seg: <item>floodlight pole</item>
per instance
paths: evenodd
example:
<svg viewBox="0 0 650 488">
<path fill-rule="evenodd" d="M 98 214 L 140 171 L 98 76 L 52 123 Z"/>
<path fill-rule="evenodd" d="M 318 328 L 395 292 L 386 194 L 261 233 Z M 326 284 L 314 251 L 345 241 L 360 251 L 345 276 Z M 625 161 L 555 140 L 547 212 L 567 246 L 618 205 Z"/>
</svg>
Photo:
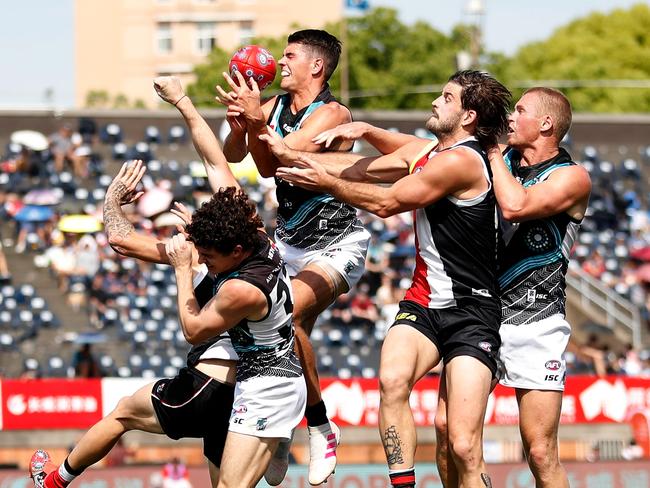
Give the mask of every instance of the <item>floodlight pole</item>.
<svg viewBox="0 0 650 488">
<path fill-rule="evenodd" d="M 341 22 L 341 41 L 342 45 L 341 56 L 341 100 L 344 105 L 349 106 L 350 97 L 349 94 L 349 72 L 348 49 L 348 30 L 346 12 L 344 6 Z"/>
</svg>

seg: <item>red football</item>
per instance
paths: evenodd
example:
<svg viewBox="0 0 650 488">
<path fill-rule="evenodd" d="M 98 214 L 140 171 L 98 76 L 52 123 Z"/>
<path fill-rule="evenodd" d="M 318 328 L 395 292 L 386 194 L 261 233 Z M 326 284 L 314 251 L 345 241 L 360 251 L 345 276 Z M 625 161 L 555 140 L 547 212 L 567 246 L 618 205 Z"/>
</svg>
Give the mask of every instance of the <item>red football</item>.
<svg viewBox="0 0 650 488">
<path fill-rule="evenodd" d="M 249 78 L 254 78 L 258 85 L 261 91 L 272 83 L 276 74 L 276 63 L 271 53 L 265 48 L 255 45 L 249 45 L 239 49 L 232 57 L 229 63 L 229 70 L 232 78 L 237 81 L 234 72 L 239 71 L 248 82 Z"/>
</svg>

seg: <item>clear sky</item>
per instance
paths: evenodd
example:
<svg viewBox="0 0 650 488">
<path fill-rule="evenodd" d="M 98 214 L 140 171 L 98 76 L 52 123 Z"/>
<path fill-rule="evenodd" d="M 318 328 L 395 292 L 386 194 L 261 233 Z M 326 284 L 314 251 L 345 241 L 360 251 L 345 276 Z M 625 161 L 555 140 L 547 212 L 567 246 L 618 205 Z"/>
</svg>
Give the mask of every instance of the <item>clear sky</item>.
<svg viewBox="0 0 650 488">
<path fill-rule="evenodd" d="M 4 68 L 0 77 L 0 108 L 13 107 L 68 107 L 73 103 L 74 85 L 74 59 L 73 0 L 0 0 L 0 10 L 2 14 L 2 28 L 0 32 L 0 56 Z M 488 50 L 511 54 L 521 45 L 531 41 L 545 39 L 558 27 L 596 10 L 606 12 L 619 7 L 625 8 L 640 2 L 636 0 L 483 0 L 485 11 L 483 22 L 485 44 Z M 470 20 L 464 9 L 470 0 L 369 0 L 371 6 L 387 6 L 398 10 L 402 21 L 407 23 L 422 19 L 447 34 L 454 24 Z M 49 100 L 46 95 L 49 88 L 52 94 Z"/>
</svg>

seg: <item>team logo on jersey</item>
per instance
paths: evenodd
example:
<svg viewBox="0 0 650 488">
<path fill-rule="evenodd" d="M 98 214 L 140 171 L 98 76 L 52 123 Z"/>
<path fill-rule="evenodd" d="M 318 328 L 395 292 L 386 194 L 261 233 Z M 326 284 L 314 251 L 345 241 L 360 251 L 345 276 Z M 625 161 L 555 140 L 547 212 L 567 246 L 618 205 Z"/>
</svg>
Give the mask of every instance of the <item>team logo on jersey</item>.
<svg viewBox="0 0 650 488">
<path fill-rule="evenodd" d="M 536 290 L 534 289 L 528 289 L 527 292 L 527 299 L 526 297 L 527 302 L 531 303 L 535 303 L 536 299 Z"/>
<path fill-rule="evenodd" d="M 318 229 L 321 230 L 326 230 L 328 227 L 328 223 L 326 219 L 320 219 L 318 225 Z"/>
<path fill-rule="evenodd" d="M 478 347 L 487 352 L 491 352 L 492 348 L 491 344 L 488 342 L 483 341 L 478 343 Z"/>
<path fill-rule="evenodd" d="M 407 320 L 415 322 L 417 320 L 416 316 L 407 312 L 402 312 L 404 313 L 398 313 L 395 319 L 395 321 L 402 320 Z"/>
<path fill-rule="evenodd" d="M 352 261 L 348 261 L 344 267 L 344 271 L 347 275 L 348 274 L 354 269 L 354 264 Z"/>
<path fill-rule="evenodd" d="M 556 371 L 560 369 L 561 367 L 561 362 L 558 360 L 550 360 L 545 363 L 545 368 L 552 371 Z"/>
<path fill-rule="evenodd" d="M 256 425 L 256 430 L 261 431 L 266 429 L 268 419 L 266 418 L 258 418 Z"/>
</svg>

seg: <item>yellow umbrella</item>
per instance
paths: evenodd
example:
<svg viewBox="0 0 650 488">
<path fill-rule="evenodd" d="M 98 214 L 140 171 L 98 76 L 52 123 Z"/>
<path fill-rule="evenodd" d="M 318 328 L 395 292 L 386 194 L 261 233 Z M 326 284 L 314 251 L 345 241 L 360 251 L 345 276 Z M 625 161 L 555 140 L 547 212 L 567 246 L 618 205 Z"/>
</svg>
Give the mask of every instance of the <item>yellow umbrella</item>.
<svg viewBox="0 0 650 488">
<path fill-rule="evenodd" d="M 230 169 L 237 180 L 239 181 L 245 178 L 249 184 L 255 184 L 259 178 L 259 173 L 250 152 L 240 163 L 229 163 Z M 206 178 L 207 174 L 203 165 L 203 164 L 197 161 L 192 161 L 189 165 L 190 176 L 197 178 Z"/>
<path fill-rule="evenodd" d="M 76 214 L 74 215 L 69 215 L 62 217 L 58 224 L 58 228 L 61 232 L 70 233 L 92 233 L 102 230 L 102 223 L 96 218 L 94 216 L 82 214 Z"/>
</svg>

